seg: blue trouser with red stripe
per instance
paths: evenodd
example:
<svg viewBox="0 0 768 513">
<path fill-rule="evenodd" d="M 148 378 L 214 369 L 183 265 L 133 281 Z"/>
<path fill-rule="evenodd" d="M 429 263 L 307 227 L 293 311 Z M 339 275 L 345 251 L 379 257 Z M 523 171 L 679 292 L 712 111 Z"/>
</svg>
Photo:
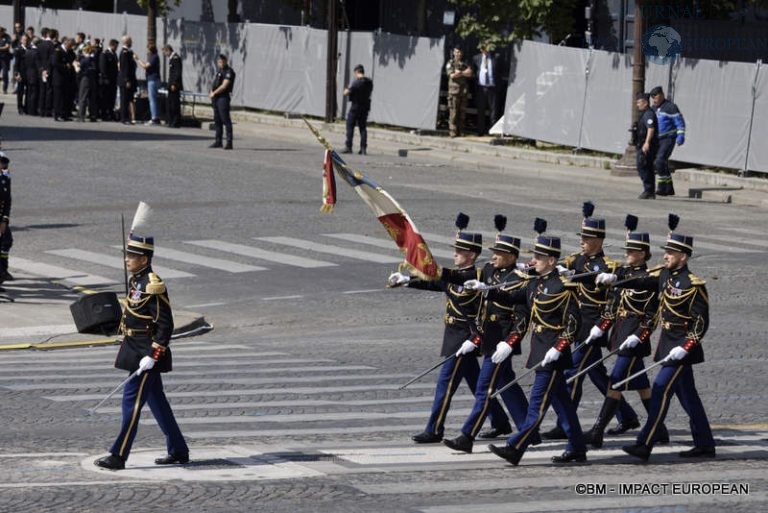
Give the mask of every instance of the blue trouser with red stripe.
<svg viewBox="0 0 768 513">
<path fill-rule="evenodd" d="M 132 444 L 135 438 L 142 408 L 147 403 L 160 428 L 166 436 L 167 451 L 169 455 L 178 456 L 188 455 L 189 451 L 188 447 L 176 421 L 170 406 L 164 393 L 161 374 L 156 372 L 146 372 L 132 379 L 124 386 L 122 405 L 122 424 L 120 433 L 110 450 L 111 454 L 126 460 L 131 450 Z"/>
<path fill-rule="evenodd" d="M 640 432 L 637 439 L 638 444 L 652 447 L 656 431 L 663 423 L 666 417 L 673 392 L 678 398 L 681 405 L 689 417 L 689 423 L 695 447 L 714 447 L 715 444 L 707 416 L 697 391 L 691 365 L 679 365 L 677 366 L 663 366 L 656 376 L 653 386 L 648 418 Z"/>
<path fill-rule="evenodd" d="M 462 429 L 462 433 L 472 439 L 476 437 L 495 400 L 490 398 L 497 388 L 501 388 L 515 379 L 511 356 L 497 365 L 492 362 L 491 356 L 485 356 L 480 371 L 475 396 L 475 404 Z M 520 385 L 516 384 L 507 389 L 500 395 L 518 430 L 524 425 L 528 408 L 528 401 Z"/>
<path fill-rule="evenodd" d="M 525 423 L 519 431 L 507 439 L 507 444 L 519 450 L 524 451 L 530 443 L 551 403 L 560 421 L 568 439 L 566 450 L 577 452 L 586 452 L 583 435 L 575 407 L 568 392 L 563 374 L 556 370 L 537 370 L 535 374 L 534 382 L 531 390 L 528 410 Z"/>
<path fill-rule="evenodd" d="M 425 431 L 443 437 L 445 419 L 453 396 L 461 380 L 465 380 L 474 397 L 476 390 L 480 369 L 476 357 L 472 355 L 464 355 L 451 358 L 441 366 L 431 413 Z M 493 399 L 489 407 L 489 416 L 493 427 L 503 431 L 509 431 L 508 420 L 498 401 Z"/>
</svg>

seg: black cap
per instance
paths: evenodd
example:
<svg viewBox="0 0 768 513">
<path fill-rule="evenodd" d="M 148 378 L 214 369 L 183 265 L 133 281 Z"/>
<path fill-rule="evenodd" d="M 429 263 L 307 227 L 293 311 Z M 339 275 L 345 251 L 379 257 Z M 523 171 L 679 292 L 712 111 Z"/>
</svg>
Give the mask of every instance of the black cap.
<svg viewBox="0 0 768 513">
<path fill-rule="evenodd" d="M 636 101 L 640 100 L 644 100 L 648 101 L 649 99 L 649 93 L 639 92 L 635 95 L 635 99 Z"/>
<path fill-rule="evenodd" d="M 365 72 L 364 66 L 361 64 L 359 64 L 355 66 L 353 71 L 356 72 L 358 72 L 364 74 Z"/>
<path fill-rule="evenodd" d="M 675 233 L 670 233 L 666 242 L 662 249 L 684 253 L 691 256 L 693 251 L 693 237 Z"/>
<path fill-rule="evenodd" d="M 126 250 L 129 253 L 147 256 L 151 258 L 154 252 L 154 238 L 150 236 L 143 237 L 131 233 L 128 240 Z"/>
<path fill-rule="evenodd" d="M 663 94 L 663 90 L 661 86 L 657 86 L 653 88 L 652 88 L 649 94 L 651 95 L 649 96 L 656 96 L 660 94 Z"/>
</svg>

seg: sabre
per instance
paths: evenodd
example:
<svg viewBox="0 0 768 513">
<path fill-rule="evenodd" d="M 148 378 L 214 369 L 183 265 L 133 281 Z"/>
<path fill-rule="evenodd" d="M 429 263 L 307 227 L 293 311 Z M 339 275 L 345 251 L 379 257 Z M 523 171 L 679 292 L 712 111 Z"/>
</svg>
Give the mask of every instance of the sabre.
<svg viewBox="0 0 768 513">
<path fill-rule="evenodd" d="M 401 390 L 425 376 L 434 370 L 441 366 L 449 360 L 456 357 L 455 353 L 448 356 L 442 359 L 434 365 L 425 371 L 416 376 L 406 383 L 397 388 Z"/>
<path fill-rule="evenodd" d="M 614 355 L 619 352 L 619 347 L 607 354 L 607 355 L 590 365 L 586 368 L 566 380 L 566 384 L 570 384 L 579 377 L 587 373 L 592 369 L 606 360 L 610 357 Z"/>
<path fill-rule="evenodd" d="M 490 396 L 493 400 L 494 399 L 509 388 L 516 384 L 524 378 L 537 370 L 543 365 L 543 360 L 533 367 L 529 369 L 514 380 L 512 382 L 508 383 L 499 389 Z"/>
<path fill-rule="evenodd" d="M 535 366 L 528 370 L 511 382 L 507 384 L 503 387 L 499 389 L 493 394 L 492 393 L 491 398 L 495 398 L 502 393 L 512 386 L 520 381 L 525 377 L 529 375 L 543 366 L 543 360 Z M 582 343 L 574 348 L 571 353 L 573 353 L 581 349 L 585 345 Z"/>
<path fill-rule="evenodd" d="M 662 264 L 646 270 L 643 274 L 638 274 L 622 280 L 620 280 L 610 284 L 611 287 L 614 287 L 618 285 L 622 284 L 638 279 L 647 277 L 652 273 L 659 270 L 663 269 L 665 266 Z"/>
<path fill-rule="evenodd" d="M 611 388 L 615 390 L 621 386 L 635 378 L 646 373 L 652 369 L 661 365 L 662 365 L 668 361 L 668 357 L 663 359 L 644 369 L 615 384 Z"/>
<path fill-rule="evenodd" d="M 133 378 L 139 374 L 140 370 L 139 368 L 131 374 L 123 381 L 119 384 L 104 398 L 94 407 L 87 411 L 92 414 L 108 400 L 117 392 L 122 388 Z"/>
</svg>

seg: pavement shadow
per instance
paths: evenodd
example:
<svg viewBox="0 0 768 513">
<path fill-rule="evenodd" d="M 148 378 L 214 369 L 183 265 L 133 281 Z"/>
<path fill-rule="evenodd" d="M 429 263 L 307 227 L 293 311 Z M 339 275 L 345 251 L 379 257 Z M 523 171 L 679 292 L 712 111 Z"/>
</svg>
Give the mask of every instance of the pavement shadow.
<svg viewBox="0 0 768 513">
<path fill-rule="evenodd" d="M 17 279 L 3 283 L 2 288 L 6 290 L 0 293 L 0 303 L 31 304 L 55 304 L 74 301 L 79 297 L 77 293 L 49 279 L 30 278 L 17 278 Z"/>
<path fill-rule="evenodd" d="M 110 123 L 105 123 L 99 126 L 110 128 L 97 130 L 82 128 L 81 124 L 66 123 L 65 126 L 57 126 L 53 127 L 45 126 L 32 127 L 28 126 L 18 126 L 4 134 L 5 142 L 18 141 L 28 142 L 41 141 L 150 141 L 202 140 L 211 138 L 207 135 L 193 135 L 167 130 L 161 127 L 151 131 L 136 130 L 137 127 L 132 127 Z"/>
</svg>

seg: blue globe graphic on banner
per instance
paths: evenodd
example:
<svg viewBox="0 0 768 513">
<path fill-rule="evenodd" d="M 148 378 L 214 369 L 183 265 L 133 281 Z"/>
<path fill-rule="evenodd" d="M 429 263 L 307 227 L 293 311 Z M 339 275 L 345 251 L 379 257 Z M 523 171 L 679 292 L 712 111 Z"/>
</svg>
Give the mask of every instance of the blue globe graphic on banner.
<svg viewBox="0 0 768 513">
<path fill-rule="evenodd" d="M 680 55 L 682 47 L 680 34 L 672 27 L 664 25 L 656 25 L 645 32 L 643 39 L 643 50 L 646 57 L 651 61 L 657 63 L 664 63 Z"/>
</svg>

